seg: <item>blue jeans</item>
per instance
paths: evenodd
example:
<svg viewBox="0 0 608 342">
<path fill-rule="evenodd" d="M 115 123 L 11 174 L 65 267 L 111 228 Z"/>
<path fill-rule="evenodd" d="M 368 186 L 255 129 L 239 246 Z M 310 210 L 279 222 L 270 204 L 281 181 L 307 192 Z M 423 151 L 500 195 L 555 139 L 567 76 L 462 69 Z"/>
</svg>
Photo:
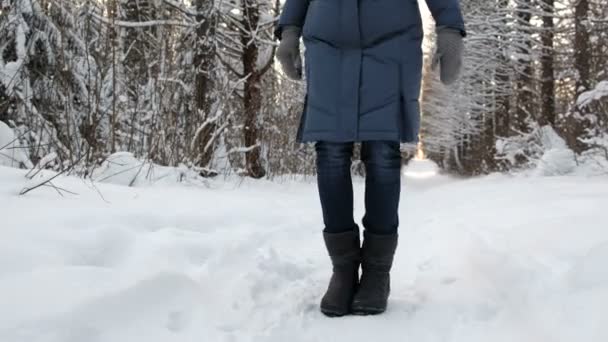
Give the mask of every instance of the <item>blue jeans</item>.
<svg viewBox="0 0 608 342">
<path fill-rule="evenodd" d="M 365 229 L 369 232 L 375 234 L 396 234 L 399 225 L 398 212 L 401 184 L 401 156 L 398 142 L 388 141 L 367 141 L 362 143 L 361 150 L 361 159 L 365 166 L 366 171 L 365 190 L 365 206 L 366 212 L 362 222 Z M 340 143 L 320 141 L 316 143 L 318 185 L 326 233 L 338 233 L 356 229 L 356 224 L 353 218 L 353 190 L 351 174 L 351 166 L 354 143 Z"/>
</svg>

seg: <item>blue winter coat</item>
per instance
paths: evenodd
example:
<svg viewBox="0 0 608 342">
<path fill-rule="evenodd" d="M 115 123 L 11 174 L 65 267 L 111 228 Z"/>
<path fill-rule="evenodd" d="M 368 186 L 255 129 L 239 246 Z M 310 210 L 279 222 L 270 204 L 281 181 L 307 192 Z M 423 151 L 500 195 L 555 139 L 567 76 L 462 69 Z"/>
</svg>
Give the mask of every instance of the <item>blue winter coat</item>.
<svg viewBox="0 0 608 342">
<path fill-rule="evenodd" d="M 417 0 L 287 0 L 278 23 L 277 35 L 280 39 L 282 27 L 289 25 L 303 27 L 303 37 L 306 49 L 305 53 L 307 88 L 307 95 L 297 140 L 303 142 L 322 140 L 338 142 L 381 140 L 417 142 L 420 118 L 418 101 L 421 81 L 423 28 Z M 426 0 L 437 25 L 455 28 L 466 34 L 458 0 Z"/>
</svg>

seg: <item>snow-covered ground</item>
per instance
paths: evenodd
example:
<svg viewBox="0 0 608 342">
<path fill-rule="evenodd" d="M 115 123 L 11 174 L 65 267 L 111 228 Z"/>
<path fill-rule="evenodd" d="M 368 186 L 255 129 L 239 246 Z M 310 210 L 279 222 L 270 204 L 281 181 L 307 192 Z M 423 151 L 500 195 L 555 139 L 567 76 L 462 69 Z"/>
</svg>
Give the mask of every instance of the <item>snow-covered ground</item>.
<svg viewBox="0 0 608 342">
<path fill-rule="evenodd" d="M 0 167 L 0 342 L 168 342 L 172 341 L 221 342 L 267 341 L 272 342 L 391 341 L 491 342 L 604 342 L 608 340 L 608 178 L 491 176 L 468 180 L 454 180 L 430 174 L 427 168 L 412 169 L 405 175 L 401 215 L 401 239 L 393 275 L 393 290 L 389 310 L 382 316 L 327 319 L 318 312 L 318 302 L 326 286 L 331 267 L 322 244 L 320 210 L 314 182 L 301 181 L 272 182 L 245 180 L 214 180 L 207 184 L 130 187 L 108 184 L 93 185 L 77 178 L 59 177 L 53 184 L 76 193 L 62 196 L 48 186 L 18 197 L 18 193 L 28 183 L 22 170 Z M 362 180 L 356 183 L 356 216 L 362 217 Z"/>
</svg>

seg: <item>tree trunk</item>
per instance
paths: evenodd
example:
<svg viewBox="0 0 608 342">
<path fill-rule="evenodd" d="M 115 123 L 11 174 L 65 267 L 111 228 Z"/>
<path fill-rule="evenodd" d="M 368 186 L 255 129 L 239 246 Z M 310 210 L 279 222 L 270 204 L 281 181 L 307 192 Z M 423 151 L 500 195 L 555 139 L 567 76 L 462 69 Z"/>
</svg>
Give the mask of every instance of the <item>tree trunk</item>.
<svg viewBox="0 0 608 342">
<path fill-rule="evenodd" d="M 589 0 L 577 0 L 575 11 L 575 26 L 574 49 L 574 66 L 578 73 L 576 83 L 575 101 L 584 92 L 590 89 L 590 47 L 588 26 L 589 4 Z M 587 149 L 587 145 L 578 139 L 584 135 L 589 124 L 584 117 L 585 112 L 581 112 L 575 105 L 566 120 L 564 130 L 568 144 L 576 153 L 580 153 Z"/>
<path fill-rule="evenodd" d="M 112 22 L 109 38 L 111 42 L 112 70 L 112 108 L 110 118 L 110 145 L 109 150 L 111 154 L 116 152 L 117 109 L 116 107 L 117 97 L 117 71 L 116 73 L 117 64 L 116 52 L 118 45 L 118 30 L 115 24 L 116 17 L 118 14 L 117 0 L 111 0 L 108 5 L 108 12 Z"/>
<path fill-rule="evenodd" d="M 210 121 L 213 115 L 212 110 L 214 98 L 213 94 L 215 87 L 212 71 L 215 64 L 216 47 L 215 42 L 215 38 L 217 19 L 217 15 L 214 8 L 214 0 L 196 0 L 196 7 L 198 14 L 196 19 L 199 24 L 196 30 L 196 45 L 193 58 L 193 63 L 196 67 L 195 85 L 194 94 L 195 107 L 198 115 L 202 117 L 203 128 L 196 137 L 196 144 L 197 148 L 195 160 L 196 164 L 203 169 L 207 169 L 213 158 L 216 141 L 212 141 L 214 137 L 217 127 L 216 123 Z M 206 171 L 202 173 L 205 176 L 209 175 Z"/>
<path fill-rule="evenodd" d="M 543 30 L 541 34 L 541 38 L 543 47 L 543 52 L 541 58 L 542 77 L 541 94 L 542 108 L 539 120 L 539 125 L 548 125 L 555 126 L 555 88 L 554 65 L 554 17 L 554 0 L 542 0 L 543 14 Z"/>
<path fill-rule="evenodd" d="M 244 124 L 244 136 L 245 146 L 249 149 L 246 153 L 246 166 L 249 176 L 256 178 L 261 178 L 265 176 L 266 172 L 261 163 L 260 148 L 258 141 L 259 130 L 258 127 L 258 116 L 262 107 L 262 103 L 261 80 L 262 74 L 257 65 L 259 50 L 254 35 L 258 30 L 258 26 L 260 17 L 259 10 L 255 0 L 242 0 L 243 19 L 242 24 L 245 30 L 241 30 L 241 41 L 243 48 L 242 58 L 243 70 L 247 78 L 244 85 L 243 108 L 245 117 Z"/>
<path fill-rule="evenodd" d="M 495 98 L 496 104 L 494 116 L 495 120 L 495 134 L 499 137 L 505 138 L 513 134 L 511 127 L 511 93 L 506 89 L 512 89 L 512 81 L 510 75 L 510 70 L 506 70 L 509 63 L 506 53 L 502 52 L 497 57 L 499 63 L 494 78 L 496 83 L 495 88 L 496 89 Z M 508 28 L 508 18 L 503 18 L 497 29 L 498 33 L 496 36 L 496 47 L 497 51 L 503 51 L 504 47 L 508 44 L 505 32 Z M 509 0 L 499 0 L 497 4 L 499 11 L 506 12 L 509 4 Z"/>
<path fill-rule="evenodd" d="M 520 57 L 518 61 L 518 67 L 519 75 L 516 83 L 517 105 L 512 122 L 511 128 L 517 132 L 527 132 L 529 128 L 528 125 L 528 119 L 533 112 L 533 108 L 532 75 L 533 71 L 532 67 L 531 54 L 532 45 L 531 40 L 531 12 L 532 8 L 530 4 L 530 0 L 520 0 L 517 7 L 517 29 L 522 39 L 520 42 L 521 47 L 518 50 Z"/>
<path fill-rule="evenodd" d="M 576 92 L 577 96 L 590 89 L 590 49 L 588 25 L 589 4 L 588 0 L 577 0 L 575 11 L 575 36 L 574 45 L 575 67 L 578 73 L 578 76 L 576 84 L 577 89 Z"/>
</svg>

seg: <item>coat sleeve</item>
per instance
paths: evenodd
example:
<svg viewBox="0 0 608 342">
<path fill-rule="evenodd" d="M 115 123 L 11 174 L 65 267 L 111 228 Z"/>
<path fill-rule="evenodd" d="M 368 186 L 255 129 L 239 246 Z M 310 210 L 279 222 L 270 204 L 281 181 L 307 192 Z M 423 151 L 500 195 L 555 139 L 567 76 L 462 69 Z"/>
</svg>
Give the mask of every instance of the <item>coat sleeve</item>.
<svg viewBox="0 0 608 342">
<path fill-rule="evenodd" d="M 462 35 L 466 37 L 466 32 L 463 18 L 459 3 L 459 0 L 425 0 L 437 25 L 438 26 L 453 28 L 461 31 Z"/>
<path fill-rule="evenodd" d="M 284 26 L 294 26 L 303 27 L 305 19 L 309 4 L 309 0 L 287 0 L 285 3 L 276 28 L 275 33 L 276 38 L 280 40 L 281 38 L 282 30 Z"/>
</svg>

